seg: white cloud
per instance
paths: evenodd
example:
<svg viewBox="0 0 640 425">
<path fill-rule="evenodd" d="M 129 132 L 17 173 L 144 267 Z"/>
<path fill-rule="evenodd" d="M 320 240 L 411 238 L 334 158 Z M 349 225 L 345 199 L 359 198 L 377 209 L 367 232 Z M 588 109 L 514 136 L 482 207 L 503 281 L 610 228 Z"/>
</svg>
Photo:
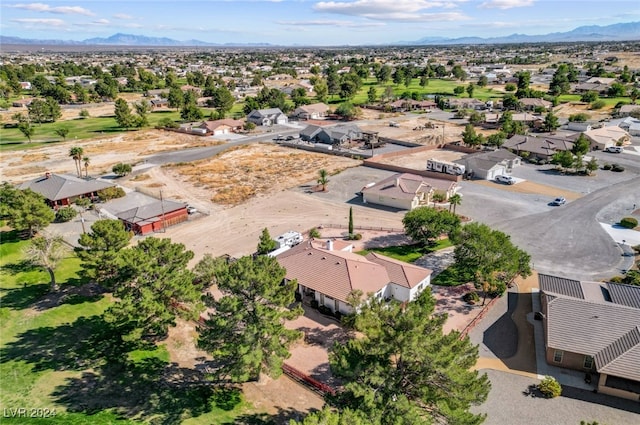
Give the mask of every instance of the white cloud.
<svg viewBox="0 0 640 425">
<path fill-rule="evenodd" d="M 45 12 L 57 14 L 75 14 L 87 16 L 94 16 L 95 14 L 89 10 L 79 6 L 57 6 L 53 7 L 47 4 L 41 3 L 32 3 L 26 4 L 20 3 L 18 4 L 6 5 L 8 7 L 32 11 L 39 12 Z"/>
<path fill-rule="evenodd" d="M 114 14 L 113 17 L 117 19 L 125 20 L 129 20 L 133 19 L 133 16 L 127 14 L 121 13 L 117 13 L 119 14 Z"/>
<path fill-rule="evenodd" d="M 25 25 L 26 27 L 31 28 L 35 26 L 42 27 L 40 26 L 54 27 L 58 28 L 61 27 L 65 27 L 66 25 L 65 21 L 58 19 L 34 18 L 18 18 L 14 19 L 11 19 L 11 22 L 14 22 Z"/>
<path fill-rule="evenodd" d="M 85 23 L 75 23 L 74 25 L 76 26 L 85 27 L 100 26 L 109 25 L 110 21 L 106 19 L 98 19 L 96 20 L 91 22 Z"/>
<path fill-rule="evenodd" d="M 504 9 L 502 10 L 520 7 L 526 7 L 534 5 L 534 0 L 490 0 L 481 4 L 479 8 L 494 9 Z"/>
<path fill-rule="evenodd" d="M 406 0 L 357 0 L 353 2 L 336 1 L 320 2 L 314 5 L 313 9 L 319 12 L 339 14 L 353 16 L 357 16 L 368 19 L 375 20 L 415 22 L 450 21 L 457 21 L 470 19 L 461 12 L 442 12 L 424 13 L 423 11 L 430 9 L 451 9 L 456 7 L 457 3 L 463 2 L 465 0 L 448 1 Z"/>
<path fill-rule="evenodd" d="M 323 26 L 340 27 L 347 28 L 370 27 L 379 27 L 387 25 L 381 22 L 368 22 L 358 23 L 350 21 L 324 20 L 312 20 L 310 21 L 282 21 L 276 22 L 281 25 L 306 27 L 309 26 Z"/>
</svg>

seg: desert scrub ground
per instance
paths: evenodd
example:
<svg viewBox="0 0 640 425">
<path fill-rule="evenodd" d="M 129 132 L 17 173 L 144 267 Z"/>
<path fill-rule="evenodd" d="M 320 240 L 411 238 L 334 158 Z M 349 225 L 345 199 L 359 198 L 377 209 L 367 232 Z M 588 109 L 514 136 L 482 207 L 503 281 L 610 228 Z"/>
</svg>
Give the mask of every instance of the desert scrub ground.
<svg viewBox="0 0 640 425">
<path fill-rule="evenodd" d="M 253 196 L 269 192 L 284 190 L 305 182 L 317 180 L 319 169 L 326 169 L 331 175 L 346 168 L 359 165 L 361 161 L 349 158 L 296 150 L 269 144 L 261 143 L 236 147 L 225 151 L 215 157 L 195 162 L 171 165 L 164 168 L 176 179 L 209 192 L 212 202 L 229 206 L 240 204 Z"/>
</svg>

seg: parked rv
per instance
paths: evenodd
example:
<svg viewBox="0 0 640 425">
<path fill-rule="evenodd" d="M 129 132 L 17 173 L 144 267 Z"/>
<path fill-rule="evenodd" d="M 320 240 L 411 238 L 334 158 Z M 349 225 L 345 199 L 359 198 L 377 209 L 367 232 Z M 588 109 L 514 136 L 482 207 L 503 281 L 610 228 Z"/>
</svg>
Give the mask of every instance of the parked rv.
<svg viewBox="0 0 640 425">
<path fill-rule="evenodd" d="M 429 171 L 439 172 L 448 174 L 457 175 L 465 175 L 465 166 L 463 165 L 440 160 L 430 159 L 427 161 L 427 165 L 426 169 Z"/>
</svg>

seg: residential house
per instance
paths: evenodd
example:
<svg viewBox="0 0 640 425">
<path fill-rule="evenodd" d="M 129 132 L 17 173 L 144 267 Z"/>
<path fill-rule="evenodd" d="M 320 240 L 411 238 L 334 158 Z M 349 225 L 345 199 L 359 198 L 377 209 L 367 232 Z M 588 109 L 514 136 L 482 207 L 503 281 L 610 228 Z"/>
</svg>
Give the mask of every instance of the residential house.
<svg viewBox="0 0 640 425">
<path fill-rule="evenodd" d="M 622 145 L 630 143 L 630 136 L 628 132 L 617 126 L 607 126 L 599 128 L 592 129 L 583 133 L 589 140 L 591 149 L 596 150 L 603 150 L 611 146 Z"/>
<path fill-rule="evenodd" d="M 326 104 L 322 103 L 317 103 L 313 104 L 307 105 L 302 105 L 295 109 L 292 114 L 292 118 L 295 118 L 300 120 L 321 119 L 325 118 L 329 112 L 329 108 Z"/>
<path fill-rule="evenodd" d="M 457 183 L 453 181 L 430 178 L 408 173 L 402 174 L 395 174 L 371 186 L 366 187 L 362 189 L 363 202 L 407 210 L 411 210 L 419 206 L 428 204 L 432 199 L 435 192 L 444 194 L 447 199 L 454 194 L 457 189 Z"/>
<path fill-rule="evenodd" d="M 634 104 L 630 104 L 632 105 L 622 105 L 619 109 L 618 115 L 621 117 L 626 117 L 630 116 L 631 113 L 636 110 L 640 112 L 640 105 Z"/>
<path fill-rule="evenodd" d="M 486 103 L 477 99 L 473 98 L 448 98 L 447 101 L 447 107 L 451 109 L 464 109 L 483 110 L 487 108 Z"/>
<path fill-rule="evenodd" d="M 198 125 L 193 127 L 194 128 L 204 129 L 208 135 L 219 135 L 228 134 L 242 129 L 244 123 L 242 120 L 226 119 L 219 120 L 209 121 L 204 121 Z"/>
<path fill-rule="evenodd" d="M 640 287 L 613 283 L 579 281 L 555 276 L 540 274 L 539 281 L 546 354 L 546 359 L 549 364 L 597 375 L 597 392 L 640 401 Z"/>
<path fill-rule="evenodd" d="M 26 90 L 31 90 L 32 88 L 32 83 L 30 82 L 26 82 L 26 81 L 24 82 L 20 82 L 21 89 Z"/>
<path fill-rule="evenodd" d="M 502 147 L 509 150 L 517 155 L 522 157 L 527 156 L 544 160 L 550 160 L 554 154 L 561 151 L 570 150 L 573 148 L 574 140 L 573 136 L 531 135 L 515 135 L 506 140 Z M 577 134 L 575 138 L 577 139 Z"/>
<path fill-rule="evenodd" d="M 48 171 L 45 175 L 24 183 L 19 186 L 20 190 L 29 189 L 35 192 L 41 194 L 52 208 L 56 209 L 62 206 L 72 205 L 77 198 L 88 198 L 93 199 L 97 197 L 99 191 L 108 188 L 116 186 L 112 183 L 95 179 L 82 179 L 74 176 L 48 173 Z"/>
<path fill-rule="evenodd" d="M 278 108 L 271 108 L 269 109 L 253 110 L 247 117 L 247 121 L 252 122 L 259 126 L 271 126 L 275 124 L 288 124 L 288 117 Z"/>
<path fill-rule="evenodd" d="M 430 101 L 426 100 L 420 101 L 412 99 L 399 99 L 395 101 L 388 104 L 393 112 L 400 112 L 420 110 L 430 110 L 437 109 L 437 103 Z"/>
<path fill-rule="evenodd" d="M 163 98 L 159 98 L 157 99 L 153 99 L 149 101 L 150 105 L 152 109 L 168 108 L 169 107 L 169 103 L 168 99 Z"/>
<path fill-rule="evenodd" d="M 136 234 L 143 235 L 163 230 L 168 227 L 188 220 L 187 204 L 168 200 L 161 200 L 147 204 L 132 208 L 116 214 L 117 218 L 123 221 L 125 228 L 132 231 Z"/>
<path fill-rule="evenodd" d="M 351 124 L 344 124 L 331 127 L 323 127 L 315 125 L 310 125 L 303 129 L 300 133 L 301 140 L 315 143 L 319 143 L 333 145 L 339 145 L 356 140 L 362 140 L 363 136 L 363 132 L 358 126 Z"/>
<path fill-rule="evenodd" d="M 12 102 L 12 106 L 15 107 L 26 107 L 30 105 L 34 99 L 32 98 L 21 98 L 23 99 L 19 99 Z"/>
<path fill-rule="evenodd" d="M 309 303 L 313 300 L 335 312 L 346 314 L 351 313 L 355 310 L 349 302 L 350 295 L 359 290 L 365 298 L 374 297 L 380 299 L 396 300 L 402 302 L 412 301 L 430 285 L 431 270 L 409 264 L 374 253 L 362 256 L 352 252 L 353 246 L 342 241 L 329 240 L 325 242 L 310 240 L 279 254 L 276 258 L 279 264 L 286 269 L 286 280 L 296 279 L 298 283 L 297 291 L 301 294 L 303 302 Z"/>
<path fill-rule="evenodd" d="M 553 104 L 551 102 L 543 99 L 535 98 L 522 98 L 518 100 L 523 110 L 533 111 L 539 108 L 544 108 L 545 110 L 549 110 Z"/>
<path fill-rule="evenodd" d="M 458 160 L 453 162 L 464 165 L 467 172 L 472 173 L 474 177 L 489 180 L 494 180 L 496 176 L 509 174 L 514 167 L 521 165 L 521 158 L 517 155 L 505 149 L 498 149 L 500 150 L 482 152 L 469 154 Z"/>
</svg>

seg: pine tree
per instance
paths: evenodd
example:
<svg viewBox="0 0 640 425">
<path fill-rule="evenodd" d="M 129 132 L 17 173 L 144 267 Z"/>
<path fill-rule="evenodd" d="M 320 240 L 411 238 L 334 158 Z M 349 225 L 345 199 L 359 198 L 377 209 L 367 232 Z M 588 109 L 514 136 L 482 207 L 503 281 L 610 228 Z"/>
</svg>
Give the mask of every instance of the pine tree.
<svg viewBox="0 0 640 425">
<path fill-rule="evenodd" d="M 442 329 L 447 315 L 434 315 L 435 300 L 428 291 L 422 293 L 417 300 L 405 306 L 395 303 L 389 304 L 374 300 L 363 306 L 355 321 L 356 330 L 362 335 L 344 344 L 335 344 L 330 355 L 331 370 L 344 381 L 344 390 L 339 396 L 339 403 L 342 407 L 359 410 L 366 415 L 370 422 L 385 425 L 402 425 L 439 423 L 480 424 L 485 416 L 469 413 L 469 407 L 486 401 L 490 386 L 487 376 L 471 370 L 478 358 L 478 348 L 470 343 L 469 337 L 461 338 L 457 330 L 444 335 Z"/>
<path fill-rule="evenodd" d="M 77 256 L 83 261 L 81 274 L 101 284 L 109 286 L 111 279 L 117 276 L 119 267 L 117 262 L 118 252 L 127 246 L 133 234 L 126 230 L 122 221 L 105 219 L 94 222 L 89 233 L 81 234 L 78 243 L 83 248 L 77 249 Z"/>
<path fill-rule="evenodd" d="M 125 100 L 119 97 L 115 102 L 115 118 L 119 126 L 128 129 L 134 126 L 135 122 L 135 118 L 132 114 L 129 106 Z"/>
<path fill-rule="evenodd" d="M 214 311 L 199 329 L 198 346 L 212 354 L 222 367 L 215 372 L 217 379 L 229 379 L 234 382 L 241 382 L 259 379 L 260 373 L 264 372 L 275 379 L 281 375 L 283 361 L 290 356 L 289 346 L 302 336 L 298 330 L 287 329 L 284 325 L 286 320 L 293 320 L 304 312 L 300 307 L 289 309 L 294 300 L 294 294 L 298 283 L 294 280 L 285 280 L 286 271 L 280 266 L 275 258 L 267 256 L 245 256 L 233 262 L 218 261 L 213 267 L 218 289 L 224 294 L 220 299 L 207 298 L 206 303 Z"/>
<path fill-rule="evenodd" d="M 277 243 L 271 237 L 269 232 L 267 228 L 264 228 L 261 234 L 259 242 L 257 248 L 257 255 L 265 255 L 277 248 Z"/>
</svg>

